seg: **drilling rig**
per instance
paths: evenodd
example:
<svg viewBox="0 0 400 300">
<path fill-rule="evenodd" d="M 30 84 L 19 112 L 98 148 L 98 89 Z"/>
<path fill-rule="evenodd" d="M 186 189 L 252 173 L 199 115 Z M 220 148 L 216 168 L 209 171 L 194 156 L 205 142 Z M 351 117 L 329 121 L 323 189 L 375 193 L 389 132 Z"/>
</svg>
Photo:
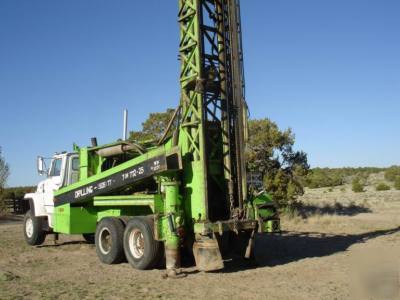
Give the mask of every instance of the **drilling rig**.
<svg viewBox="0 0 400 300">
<path fill-rule="evenodd" d="M 48 177 L 38 184 L 37 192 L 24 195 L 31 205 L 24 219 L 24 237 L 31 246 L 43 243 L 47 234 L 82 234 L 84 238 L 95 243 L 97 255 L 103 263 L 112 264 L 127 260 L 135 269 L 149 269 L 157 266 L 164 258 L 168 276 L 174 276 L 179 273 L 181 253 L 193 254 L 198 269 L 202 271 L 214 271 L 224 267 L 224 259 L 232 249 L 246 258 L 251 258 L 255 234 L 269 234 L 281 230 L 276 209 L 270 196 L 249 184 L 245 160 L 248 110 L 246 106 L 241 23 L 239 0 L 179 0 L 178 18 L 180 29 L 179 57 L 181 65 L 179 78 L 180 86 L 180 102 L 161 138 L 156 141 L 141 141 L 125 140 L 99 146 L 95 137 L 89 147 L 74 146 L 72 152 L 59 153 L 53 156 L 48 169 L 43 158 L 38 156 L 38 172 Z"/>
</svg>

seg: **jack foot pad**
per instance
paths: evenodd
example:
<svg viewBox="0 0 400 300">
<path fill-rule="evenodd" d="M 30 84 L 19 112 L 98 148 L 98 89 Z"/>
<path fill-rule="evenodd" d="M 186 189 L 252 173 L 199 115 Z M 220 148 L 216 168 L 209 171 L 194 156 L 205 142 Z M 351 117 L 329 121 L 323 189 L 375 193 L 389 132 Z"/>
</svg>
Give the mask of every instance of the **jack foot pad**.
<svg viewBox="0 0 400 300">
<path fill-rule="evenodd" d="M 168 278 L 177 279 L 187 277 L 187 274 L 183 273 L 180 269 L 167 269 L 165 275 L 164 273 L 163 278 Z"/>
</svg>

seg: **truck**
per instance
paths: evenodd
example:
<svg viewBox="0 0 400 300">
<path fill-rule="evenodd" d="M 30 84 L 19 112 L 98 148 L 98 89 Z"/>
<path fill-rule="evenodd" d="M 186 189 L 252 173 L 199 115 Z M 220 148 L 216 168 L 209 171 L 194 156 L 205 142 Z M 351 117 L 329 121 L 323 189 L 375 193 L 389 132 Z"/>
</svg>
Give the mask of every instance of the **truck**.
<svg viewBox="0 0 400 300">
<path fill-rule="evenodd" d="M 179 76 L 180 88 L 180 102 L 160 139 L 149 141 L 136 141 L 125 138 L 109 144 L 99 145 L 94 137 L 89 146 L 80 147 L 74 144 L 72 152 L 57 153 L 52 157 L 48 169 L 43 158 L 38 156 L 37 165 L 38 172 L 48 177 L 38 184 L 36 192 L 24 195 L 30 208 L 25 216 L 23 230 L 26 242 L 31 245 L 43 244 L 47 235 L 80 234 L 89 242 L 94 242 L 97 255 L 100 261 L 106 264 L 120 263 L 126 259 L 133 268 L 142 270 L 154 268 L 165 262 L 167 276 L 179 276 L 181 264 L 181 255 L 193 256 L 198 271 L 214 271 L 224 268 L 224 259 L 233 252 L 247 258 L 252 258 L 255 234 L 271 234 L 280 230 L 280 221 L 273 199 L 252 179 L 258 176 L 247 173 L 245 155 L 248 132 L 248 109 L 245 98 L 245 88 L 240 7 L 239 0 L 178 0 L 178 20 L 180 28 L 179 58 L 181 67 Z"/>
</svg>

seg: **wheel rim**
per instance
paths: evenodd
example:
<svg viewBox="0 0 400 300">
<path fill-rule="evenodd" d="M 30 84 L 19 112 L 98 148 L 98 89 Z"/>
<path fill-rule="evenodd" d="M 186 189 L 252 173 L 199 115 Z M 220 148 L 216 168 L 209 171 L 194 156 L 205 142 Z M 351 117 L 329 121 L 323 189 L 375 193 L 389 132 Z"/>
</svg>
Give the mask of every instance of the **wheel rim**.
<svg viewBox="0 0 400 300">
<path fill-rule="evenodd" d="M 30 238 L 33 236 L 34 227 L 33 226 L 33 222 L 32 218 L 28 218 L 26 221 L 25 226 L 26 235 Z"/>
<path fill-rule="evenodd" d="M 110 253 L 112 246 L 112 241 L 111 234 L 108 228 L 107 227 L 103 227 L 105 228 L 102 228 L 99 234 L 99 246 L 100 250 L 103 254 L 107 254 Z"/>
<path fill-rule="evenodd" d="M 139 229 L 136 229 L 132 230 L 129 236 L 129 249 L 131 253 L 135 259 L 139 259 L 143 257 L 144 253 L 144 237 L 142 233 Z"/>
</svg>

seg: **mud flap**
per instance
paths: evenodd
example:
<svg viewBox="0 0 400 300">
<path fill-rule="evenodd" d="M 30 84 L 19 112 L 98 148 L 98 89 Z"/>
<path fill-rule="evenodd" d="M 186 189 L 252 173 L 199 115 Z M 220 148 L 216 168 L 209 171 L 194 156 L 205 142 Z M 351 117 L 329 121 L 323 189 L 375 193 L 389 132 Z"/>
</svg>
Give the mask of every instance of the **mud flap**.
<svg viewBox="0 0 400 300">
<path fill-rule="evenodd" d="M 196 263 L 197 269 L 200 271 L 206 271 L 204 272 L 220 270 L 224 268 L 224 264 L 222 258 L 218 244 L 216 239 L 206 238 L 202 238 L 194 243 L 193 247 L 193 251 Z"/>
</svg>

